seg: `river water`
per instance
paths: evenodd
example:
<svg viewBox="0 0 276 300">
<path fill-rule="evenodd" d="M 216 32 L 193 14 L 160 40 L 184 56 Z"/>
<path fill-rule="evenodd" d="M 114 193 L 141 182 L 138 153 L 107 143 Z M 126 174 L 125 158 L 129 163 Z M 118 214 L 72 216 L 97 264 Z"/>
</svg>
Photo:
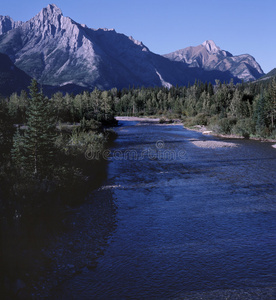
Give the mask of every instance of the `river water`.
<svg viewBox="0 0 276 300">
<path fill-rule="evenodd" d="M 110 196 L 116 205 L 115 229 L 109 238 L 102 256 L 98 258 L 97 268 L 87 269 L 62 285 L 54 294 L 58 299 L 273 299 L 275 294 L 276 270 L 276 152 L 271 143 L 239 139 L 223 140 L 225 148 L 205 148 L 203 143 L 209 144 L 220 139 L 185 129 L 180 125 L 160 125 L 153 122 L 138 122 L 122 120 L 117 130 L 119 136 L 109 156 L 108 177 L 101 189 L 111 190 Z M 231 145 L 236 147 L 227 147 L 227 143 Z"/>
</svg>

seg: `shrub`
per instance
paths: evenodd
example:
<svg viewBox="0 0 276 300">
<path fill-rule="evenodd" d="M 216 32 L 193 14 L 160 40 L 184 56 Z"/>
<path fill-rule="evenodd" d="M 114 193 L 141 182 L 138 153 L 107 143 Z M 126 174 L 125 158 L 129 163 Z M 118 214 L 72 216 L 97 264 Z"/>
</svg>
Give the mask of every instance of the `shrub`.
<svg viewBox="0 0 276 300">
<path fill-rule="evenodd" d="M 196 125 L 205 125 L 203 126 L 207 125 L 208 121 L 208 116 L 204 113 L 199 113 L 199 115 L 198 113 L 194 119 L 194 123 L 196 123 Z"/>
<path fill-rule="evenodd" d="M 217 124 L 219 119 L 218 116 L 219 115 L 213 115 L 215 116 L 211 116 L 208 120 L 208 121 L 207 125 L 210 126 Z"/>
<path fill-rule="evenodd" d="M 186 118 L 182 118 L 184 126 L 187 127 L 191 127 L 195 125 L 197 125 L 195 121 L 195 118 L 193 117 L 184 117 Z"/>
<path fill-rule="evenodd" d="M 72 134 L 70 139 L 69 140 L 69 151 L 73 154 L 83 154 L 87 151 L 89 150 L 99 154 L 100 153 L 104 150 L 104 148 L 105 138 L 103 134 L 95 134 L 94 132 L 90 131 L 89 132 L 79 131 L 75 130 Z"/>
<path fill-rule="evenodd" d="M 248 118 L 244 119 L 242 119 L 237 121 L 236 125 L 232 128 L 232 133 L 235 134 L 240 135 L 246 138 L 248 138 L 251 136 L 249 135 L 255 134 L 255 123 L 252 119 Z"/>
<path fill-rule="evenodd" d="M 162 124 L 166 123 L 166 120 L 163 116 L 161 119 L 160 117 L 159 123 Z"/>
<path fill-rule="evenodd" d="M 217 124 L 217 129 L 216 129 L 218 132 L 219 133 L 229 134 L 231 132 L 232 128 L 236 123 L 236 119 L 230 118 L 223 118 L 219 120 Z"/>
<path fill-rule="evenodd" d="M 87 120 L 83 118 L 80 123 L 80 129 L 83 131 L 90 131 L 90 130 L 94 131 L 98 131 L 100 129 L 101 123 L 93 119 L 89 120 Z"/>
</svg>

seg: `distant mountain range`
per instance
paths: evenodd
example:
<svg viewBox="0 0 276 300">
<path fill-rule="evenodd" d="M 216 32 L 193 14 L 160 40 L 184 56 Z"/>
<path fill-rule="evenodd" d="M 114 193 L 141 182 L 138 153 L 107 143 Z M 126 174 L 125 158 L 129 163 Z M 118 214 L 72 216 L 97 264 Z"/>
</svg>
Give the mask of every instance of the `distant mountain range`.
<svg viewBox="0 0 276 300">
<path fill-rule="evenodd" d="M 44 85 L 52 86 L 51 90 L 62 89 L 66 91 L 98 88 L 103 89 L 109 89 L 115 87 L 120 88 L 132 86 L 158 86 L 185 85 L 189 83 L 194 83 L 195 79 L 213 82 L 217 79 L 228 82 L 233 77 L 234 82 L 254 80 L 264 75 L 262 69 L 251 55 L 243 55 L 235 56 L 217 47 L 213 41 L 207 41 L 196 47 L 190 47 L 162 56 L 151 52 L 143 43 L 119 33 L 112 29 L 92 29 L 76 22 L 68 17 L 64 17 L 61 11 L 56 5 L 52 4 L 41 10 L 37 15 L 27 22 L 16 22 L 6 16 L 0 16 L 0 52 L 8 55 L 15 66 Z"/>
<path fill-rule="evenodd" d="M 198 67 L 207 70 L 229 71 L 232 75 L 232 76 L 240 79 L 246 81 L 250 81 L 255 80 L 260 77 L 264 75 L 264 73 L 260 66 L 256 61 L 251 55 L 246 54 L 235 56 L 228 52 L 220 49 L 212 40 L 207 40 L 202 44 L 198 46 L 194 47 L 190 47 L 180 50 L 171 53 L 163 56 L 173 61 L 177 61 L 181 62 L 186 63 L 191 67 Z"/>
<path fill-rule="evenodd" d="M 263 76 L 258 79 L 259 81 L 261 80 L 265 80 L 270 79 L 276 76 L 276 68 L 273 69 L 269 72 Z"/>
</svg>

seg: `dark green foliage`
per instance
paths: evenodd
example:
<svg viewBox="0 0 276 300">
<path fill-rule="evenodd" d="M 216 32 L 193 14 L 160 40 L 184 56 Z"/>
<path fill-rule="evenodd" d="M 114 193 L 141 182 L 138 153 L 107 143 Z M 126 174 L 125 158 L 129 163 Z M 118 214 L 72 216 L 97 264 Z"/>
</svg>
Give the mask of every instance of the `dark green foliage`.
<svg viewBox="0 0 276 300">
<path fill-rule="evenodd" d="M 270 125 L 272 129 L 274 129 L 276 114 L 276 79 L 274 78 L 271 83 L 270 86 L 269 90 L 268 105 L 268 116 L 270 117 L 271 121 Z"/>
<path fill-rule="evenodd" d="M 117 115 L 135 116 L 148 115 L 152 115 L 170 118 L 178 118 L 184 120 L 185 126 L 202 125 L 210 125 L 214 131 L 221 133 L 232 133 L 241 135 L 247 137 L 251 135 L 258 135 L 265 138 L 270 137 L 275 137 L 276 101 L 276 82 L 274 78 L 269 81 L 250 83 L 246 83 L 234 85 L 232 80 L 229 84 L 218 81 L 217 79 L 215 87 L 210 83 L 203 83 L 196 80 L 194 85 L 186 87 L 171 87 L 170 89 L 157 87 L 153 88 L 132 89 L 119 91 L 117 95 L 111 94 Z"/>
<path fill-rule="evenodd" d="M 218 123 L 218 127 L 217 131 L 220 133 L 224 133 L 229 134 L 231 132 L 231 128 L 232 128 L 230 120 L 227 118 L 223 118 L 221 119 L 220 119 Z"/>
<path fill-rule="evenodd" d="M 54 163 L 54 154 L 55 150 L 54 145 L 56 122 L 54 118 L 50 113 L 49 102 L 39 90 L 38 83 L 33 79 L 30 88 L 30 97 L 26 113 L 27 119 L 27 126 L 22 137 L 19 135 L 19 130 L 14 138 L 13 159 L 16 165 L 22 169 L 25 174 L 31 175 L 42 176 L 42 178 L 49 176 Z M 21 160 L 18 159 L 18 151 L 21 151 Z M 23 146 L 19 145 L 23 144 Z"/>
<path fill-rule="evenodd" d="M 266 99 L 264 95 L 262 94 L 260 94 L 257 98 L 256 96 L 255 113 L 255 118 L 256 130 L 257 134 L 262 135 L 265 133 L 265 128 L 267 127 L 266 122 L 267 118 L 266 117 L 267 113 L 266 112 Z"/>
<path fill-rule="evenodd" d="M 195 118 L 195 123 L 199 125 L 207 125 L 208 123 L 208 116 L 204 113 L 199 113 Z"/>
<path fill-rule="evenodd" d="M 23 134 L 22 135 L 17 127 L 17 130 L 13 138 L 13 148 L 11 149 L 12 161 L 15 166 L 19 169 L 23 168 L 23 167 L 25 164 L 27 158 L 26 157 L 24 154 L 25 140 Z"/>
<path fill-rule="evenodd" d="M 95 89 L 91 92 L 84 92 L 77 95 L 56 93 L 49 99 L 45 98 L 41 92 L 36 81 L 32 81 L 30 89 L 30 99 L 24 91 L 19 95 L 14 93 L 7 99 L 0 99 L 0 120 L 1 160 L 2 164 L 0 172 L 1 180 L 17 195 L 31 195 L 32 186 L 36 186 L 41 193 L 61 188 L 68 189 L 68 185 L 76 186 L 86 178 L 87 157 L 97 159 L 100 152 L 104 149 L 107 139 L 104 126 L 116 123 L 113 115 L 140 116 L 161 116 L 161 123 L 169 120 L 180 119 L 184 121 L 185 126 L 210 126 L 212 130 L 220 133 L 237 134 L 246 137 L 254 136 L 275 138 L 276 98 L 276 81 L 272 79 L 265 81 L 244 84 L 222 83 L 217 81 L 215 86 L 198 81 L 187 87 L 174 87 L 168 88 L 158 87 L 102 91 Z"/>
<path fill-rule="evenodd" d="M 37 82 L 33 80 L 30 87 L 30 98 L 24 91 L 20 95 L 12 94 L 9 99 L 0 99 L 0 139 L 1 155 L 0 159 L 1 165 L 0 169 L 1 191 L 7 196 L 7 202 L 0 202 L 0 205 L 11 211 L 18 208 L 22 214 L 27 208 L 30 212 L 39 207 L 45 207 L 55 199 L 60 202 L 60 195 L 66 193 L 71 195 L 65 199 L 77 198 L 75 192 L 79 197 L 82 191 L 86 191 L 85 184 L 92 175 L 99 170 L 92 170 L 94 162 L 101 159 L 101 153 L 105 148 L 108 138 L 114 138 L 114 134 L 104 128 L 108 124 L 116 124 L 114 117 L 114 100 L 117 96 L 117 90 L 103 92 L 96 89 L 92 93 L 86 92 L 75 96 L 67 94 L 55 93 L 50 100 L 44 96 Z"/>
<path fill-rule="evenodd" d="M 233 125 L 232 132 L 233 134 L 242 136 L 249 139 L 250 135 L 255 134 L 255 123 L 253 119 L 251 118 L 245 118 L 247 119 L 242 119 L 238 120 L 234 126 Z"/>
<path fill-rule="evenodd" d="M 9 112 L 7 104 L 5 101 L 2 101 L 0 105 L 0 145 L 1 157 L 3 158 L 8 155 L 11 149 L 13 141 L 13 135 L 15 131 L 15 128 L 9 114 Z"/>
</svg>

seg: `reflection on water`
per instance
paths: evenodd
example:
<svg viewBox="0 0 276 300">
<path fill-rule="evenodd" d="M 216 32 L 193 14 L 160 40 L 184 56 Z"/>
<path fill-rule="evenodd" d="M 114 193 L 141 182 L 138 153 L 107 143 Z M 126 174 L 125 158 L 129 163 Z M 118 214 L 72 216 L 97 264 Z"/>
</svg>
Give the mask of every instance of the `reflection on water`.
<svg viewBox="0 0 276 300">
<path fill-rule="evenodd" d="M 163 299 L 173 298 L 194 299 L 257 299 L 273 299 L 276 279 L 276 206 L 276 153 L 271 144 L 245 140 L 222 141 L 235 143 L 235 147 L 206 148 L 198 147 L 192 140 L 212 142 L 212 137 L 203 136 L 199 133 L 186 130 L 179 126 L 169 126 L 146 123 L 142 124 L 124 121 L 118 129 L 119 136 L 113 151 L 136 150 L 139 154 L 146 149 L 156 150 L 156 141 L 163 141 L 162 150 L 185 151 L 185 157 L 164 160 L 145 156 L 141 159 L 117 159 L 111 155 L 108 178 L 102 188 L 112 191 L 112 197 L 116 204 L 116 229 L 108 240 L 108 244 L 95 269 L 85 270 L 53 292 L 53 297 L 61 299 Z"/>
</svg>

